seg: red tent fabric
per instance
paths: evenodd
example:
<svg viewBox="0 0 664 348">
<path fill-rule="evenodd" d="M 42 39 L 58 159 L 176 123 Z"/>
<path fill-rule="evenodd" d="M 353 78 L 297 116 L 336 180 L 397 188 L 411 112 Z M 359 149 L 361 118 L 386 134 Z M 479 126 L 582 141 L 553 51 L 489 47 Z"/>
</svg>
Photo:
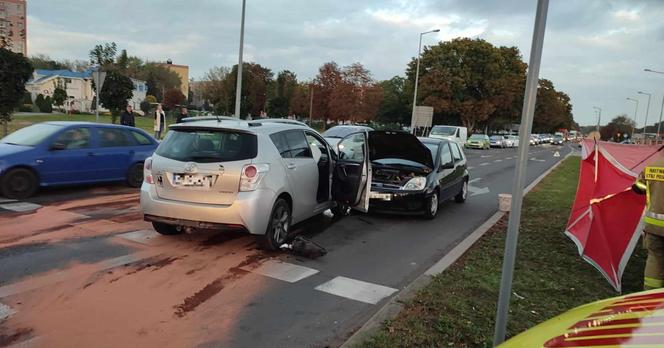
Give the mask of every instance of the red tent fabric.
<svg viewBox="0 0 664 348">
<path fill-rule="evenodd" d="M 664 156 L 664 151 L 659 151 L 662 146 L 638 145 L 631 145 L 585 140 L 582 144 L 582 159 L 578 186 L 575 201 L 568 222 L 565 234 L 574 241 L 579 250 L 579 254 L 588 262 L 597 268 L 617 291 L 621 291 L 621 277 L 642 230 L 641 222 L 645 209 L 646 200 L 644 195 L 638 195 L 632 191 L 631 187 L 640 173 L 646 165 Z"/>
</svg>

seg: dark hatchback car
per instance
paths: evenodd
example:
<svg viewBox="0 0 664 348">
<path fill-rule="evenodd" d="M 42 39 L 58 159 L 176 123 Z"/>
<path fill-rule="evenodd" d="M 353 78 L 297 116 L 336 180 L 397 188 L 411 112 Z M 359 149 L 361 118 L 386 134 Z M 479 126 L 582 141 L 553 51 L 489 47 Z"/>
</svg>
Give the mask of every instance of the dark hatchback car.
<svg viewBox="0 0 664 348">
<path fill-rule="evenodd" d="M 430 219 L 435 218 L 440 203 L 453 198 L 459 203 L 464 203 L 467 197 L 469 174 L 463 152 L 456 143 L 441 139 L 423 138 L 419 139 L 409 133 L 382 131 L 369 132 L 369 147 L 372 171 L 369 209 L 376 211 L 419 213 Z"/>
<path fill-rule="evenodd" d="M 20 129 L 0 140 L 0 188 L 5 198 L 24 199 L 35 193 L 39 187 L 120 181 L 124 181 L 133 187 L 140 187 L 143 180 L 143 163 L 147 157 L 151 156 L 158 144 L 150 135 L 140 129 L 116 125 L 79 122 L 44 122 Z"/>
</svg>

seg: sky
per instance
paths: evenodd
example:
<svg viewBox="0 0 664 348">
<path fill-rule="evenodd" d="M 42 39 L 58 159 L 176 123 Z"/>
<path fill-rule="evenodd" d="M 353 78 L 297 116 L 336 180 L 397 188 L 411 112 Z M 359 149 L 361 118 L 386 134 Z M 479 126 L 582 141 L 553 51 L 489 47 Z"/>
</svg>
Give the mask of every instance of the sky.
<svg viewBox="0 0 664 348">
<path fill-rule="evenodd" d="M 459 37 L 481 38 L 500 46 L 517 46 L 528 63 L 537 0 L 247 0 L 244 60 L 256 62 L 277 72 L 286 69 L 295 72 L 300 80 L 312 79 L 323 62 L 335 61 L 342 66 L 361 61 L 378 80 L 405 74 L 406 64 L 417 55 L 419 33 L 440 28 L 440 33 L 425 34 L 422 44 L 429 45 Z M 644 67 L 664 72 L 664 0 L 550 0 L 540 77 L 552 80 L 557 89 L 570 94 L 575 120 L 582 125 L 592 125 L 598 121 L 594 106 L 602 108 L 602 125 L 621 113 L 634 118 L 635 104 L 625 99 L 631 97 L 639 100 L 637 122 L 638 126 L 644 125 L 648 96 L 637 92 L 652 93 L 647 124 L 652 124 L 659 118 L 664 96 L 664 75 L 644 72 Z M 98 43 L 113 41 L 130 54 L 154 61 L 172 59 L 175 64 L 190 65 L 190 77 L 197 79 L 212 67 L 237 65 L 240 32 L 241 0 L 28 0 L 28 54 L 45 54 L 57 59 L 87 59 L 89 50 Z"/>
</svg>

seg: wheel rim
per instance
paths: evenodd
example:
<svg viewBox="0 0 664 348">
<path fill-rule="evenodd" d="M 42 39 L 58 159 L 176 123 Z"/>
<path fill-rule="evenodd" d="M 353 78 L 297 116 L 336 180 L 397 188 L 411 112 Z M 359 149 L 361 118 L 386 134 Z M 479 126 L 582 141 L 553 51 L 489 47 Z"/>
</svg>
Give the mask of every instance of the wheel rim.
<svg viewBox="0 0 664 348">
<path fill-rule="evenodd" d="M 430 208 L 430 212 L 432 216 L 436 214 L 438 207 L 438 200 L 437 193 L 433 193 L 432 197 L 431 198 Z"/>
<path fill-rule="evenodd" d="M 289 212 L 285 207 L 280 205 L 276 210 L 272 218 L 273 237 L 275 242 L 279 244 L 283 243 L 288 233 L 289 225 Z"/>
<path fill-rule="evenodd" d="M 30 187 L 30 183 L 28 178 L 23 175 L 15 174 L 10 178 L 9 182 L 10 188 L 13 193 L 22 193 L 28 191 Z"/>
<path fill-rule="evenodd" d="M 462 192 L 462 196 L 464 200 L 467 198 L 468 186 L 468 184 L 465 180 L 463 185 Z"/>
</svg>

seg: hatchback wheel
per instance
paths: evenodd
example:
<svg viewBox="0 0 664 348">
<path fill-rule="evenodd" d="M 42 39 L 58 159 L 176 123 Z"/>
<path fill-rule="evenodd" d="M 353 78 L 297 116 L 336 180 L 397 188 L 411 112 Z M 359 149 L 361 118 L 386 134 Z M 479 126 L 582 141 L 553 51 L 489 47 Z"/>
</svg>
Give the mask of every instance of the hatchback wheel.
<svg viewBox="0 0 664 348">
<path fill-rule="evenodd" d="M 34 172 L 25 168 L 17 168 L 9 171 L 2 177 L 1 188 L 2 193 L 6 198 L 15 199 L 24 199 L 30 197 L 37 191 L 38 185 L 38 179 Z"/>
<path fill-rule="evenodd" d="M 459 203 L 463 203 L 466 201 L 468 192 L 468 180 L 464 180 L 463 185 L 460 192 L 455 196 L 455 202 Z"/>
<path fill-rule="evenodd" d="M 438 194 L 435 190 L 434 192 L 431 196 L 427 201 L 425 205 L 425 209 L 424 216 L 427 219 L 434 219 L 437 213 L 439 204 L 439 199 Z"/>
<path fill-rule="evenodd" d="M 276 202 L 273 208 L 267 230 L 265 236 L 263 236 L 263 248 L 270 250 L 278 250 L 282 244 L 284 244 L 288 236 L 292 219 L 290 207 L 284 198 L 279 198 Z"/>
<path fill-rule="evenodd" d="M 129 186 L 137 188 L 141 186 L 144 178 L 143 177 L 143 163 L 136 163 L 130 167 L 127 173 L 127 182 Z"/>
</svg>

